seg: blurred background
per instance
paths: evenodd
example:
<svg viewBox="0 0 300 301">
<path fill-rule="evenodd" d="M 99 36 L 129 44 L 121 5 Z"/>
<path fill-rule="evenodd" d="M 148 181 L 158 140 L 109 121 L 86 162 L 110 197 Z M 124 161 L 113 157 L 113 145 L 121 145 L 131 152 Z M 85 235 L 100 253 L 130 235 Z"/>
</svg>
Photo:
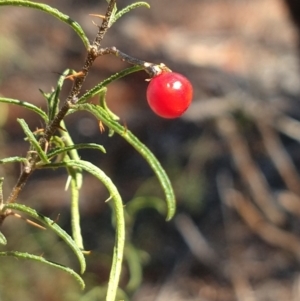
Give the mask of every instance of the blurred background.
<svg viewBox="0 0 300 301">
<path fill-rule="evenodd" d="M 146 103 L 147 75 L 143 72 L 136 73 L 111 85 L 108 90 L 108 105 L 120 117 L 122 122 L 148 146 L 159 159 L 170 177 L 176 193 L 178 208 L 175 219 L 165 223 L 165 216 L 154 209 L 141 208 L 129 222 L 129 241 L 121 285 L 132 300 L 141 300 L 259 301 L 276 300 L 295 301 L 300 299 L 300 178 L 299 174 L 300 152 L 300 127 L 299 28 L 300 6 L 296 0 L 171 0 L 159 1 L 149 0 L 152 9 L 140 8 L 127 15 L 112 27 L 105 38 L 103 46 L 115 46 L 129 55 L 154 63 L 164 63 L 174 71 L 182 73 L 192 81 L 194 88 L 194 103 L 181 119 L 165 120 L 154 115 Z M 60 75 L 66 68 L 80 69 L 85 57 L 85 48 L 70 28 L 44 13 L 24 8 L 0 6 L 0 96 L 31 102 L 40 107 L 47 107 L 39 89 L 49 93 Z M 107 282 L 114 239 L 110 207 L 105 203 L 107 192 L 96 179 L 85 174 L 81 197 L 82 226 L 85 248 L 92 251 L 87 258 L 88 269 L 84 277 L 88 288 L 82 293 L 69 276 L 39 264 L 4 259 L 0 260 L 0 300 L 44 301 L 71 300 L 91 301 L 100 300 L 105 290 L 101 286 Z M 162 195 L 157 181 L 144 160 L 119 137 L 100 133 L 97 121 L 90 115 L 82 113 L 67 117 L 66 122 L 76 142 L 97 142 L 106 148 L 107 154 L 91 151 L 81 151 L 80 155 L 101 167 L 115 182 L 126 204 L 141 196 L 146 203 L 156 202 Z M 58 222 L 61 226 L 70 232 L 69 192 L 64 190 L 67 177 L 66 172 L 58 171 L 38 171 L 33 175 L 18 200 L 35 208 Z M 11 217 L 6 220 L 1 229 L 8 239 L 8 245 L 0 249 L 31 252 L 73 267 L 78 268 L 71 252 L 53 234 L 36 229 L 22 221 Z M 41 121 L 25 109 L 0 104 L 1 139 L 0 158 L 27 154 L 28 146 L 16 118 L 24 118 L 32 129 L 42 127 Z M 106 2 L 93 0 L 44 1 L 57 8 L 81 24 L 91 41 L 98 30 L 92 21 L 100 24 L 100 20 L 88 14 L 105 14 Z M 112 55 L 97 59 L 83 89 L 87 89 L 127 66 Z M 19 165 L 5 165 L 0 168 L 1 176 L 5 176 L 4 193 L 6 198 L 20 173 Z M 66 96 L 72 84 L 66 81 L 61 98 Z M 132 2 L 118 0 L 119 8 Z"/>
</svg>

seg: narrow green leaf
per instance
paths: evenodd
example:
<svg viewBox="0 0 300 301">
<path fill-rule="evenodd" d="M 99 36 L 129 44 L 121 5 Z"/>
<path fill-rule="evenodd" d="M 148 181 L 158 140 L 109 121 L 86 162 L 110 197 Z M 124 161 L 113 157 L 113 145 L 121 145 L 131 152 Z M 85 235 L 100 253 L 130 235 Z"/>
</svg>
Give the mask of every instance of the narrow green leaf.
<svg viewBox="0 0 300 301">
<path fill-rule="evenodd" d="M 114 210 L 116 218 L 116 239 L 114 249 L 113 260 L 109 280 L 106 300 L 115 300 L 116 295 L 117 293 L 118 285 L 122 267 L 125 239 L 125 226 L 123 206 L 122 200 L 120 195 L 117 189 L 109 177 L 107 177 L 103 171 L 96 166 L 89 162 L 81 160 L 82 161 L 71 161 L 65 162 L 70 166 L 75 166 L 83 169 L 90 173 L 100 180 L 104 184 L 108 190 L 113 201 L 114 206 Z"/>
<path fill-rule="evenodd" d="M 72 235 L 75 242 L 79 248 L 84 249 L 83 240 L 81 231 L 79 203 L 80 191 L 83 181 L 82 168 L 67 167 L 67 172 L 68 170 L 69 177 L 67 181 L 71 184 L 71 219 Z M 66 146 L 72 148 L 67 152 L 70 158 L 77 161 L 81 159 L 76 148 L 74 148 L 74 143 L 68 131 L 64 131 L 60 129 L 61 138 Z M 95 144 L 93 146 L 97 145 L 96 148 L 104 151 L 106 150 L 99 145 Z M 63 120 L 61 123 L 62 127 L 67 128 Z"/>
<path fill-rule="evenodd" d="M 103 88 L 99 94 L 99 105 L 109 114 L 111 118 L 115 120 L 119 120 L 120 118 L 115 114 L 111 111 L 107 105 L 106 99 L 107 91 L 107 87 L 103 87 Z"/>
<path fill-rule="evenodd" d="M 1 231 L 0 233 L 0 244 L 2 245 L 6 245 L 7 244 L 7 240 L 3 233 Z"/>
<path fill-rule="evenodd" d="M 38 154 L 41 160 L 45 163 L 50 163 L 45 152 L 42 149 L 39 143 L 32 132 L 29 128 L 27 124 L 24 119 L 17 119 L 17 120 L 21 126 L 30 143 Z"/>
<path fill-rule="evenodd" d="M 48 164 L 43 166 L 43 168 L 70 167 L 83 169 L 96 177 L 100 181 L 105 185 L 108 190 L 113 201 L 113 205 L 116 222 L 116 237 L 113 255 L 113 260 L 109 279 L 107 295 L 107 300 L 115 300 L 120 276 L 121 273 L 123 256 L 125 239 L 125 226 L 123 205 L 121 197 L 116 187 L 109 177 L 100 169 L 98 167 L 87 161 L 81 160 L 71 160 L 66 162 Z"/>
<path fill-rule="evenodd" d="M 71 136 L 70 135 L 68 130 L 63 131 L 62 129 L 59 129 L 60 135 L 61 133 L 61 138 L 63 141 L 65 146 L 70 146 L 74 145 L 74 143 Z M 73 172 L 76 176 L 74 179 L 76 178 L 76 185 L 78 190 L 81 188 L 82 184 L 82 170 L 80 169 L 75 169 L 77 170 L 73 170 Z M 68 153 L 71 159 L 76 160 L 80 160 L 80 157 L 78 153 L 77 149 L 70 149 Z M 63 119 L 61 122 L 61 126 L 65 129 L 67 129 L 66 125 L 65 124 Z M 70 173 L 70 168 L 68 170 Z"/>
<path fill-rule="evenodd" d="M 115 16 L 117 12 L 117 6 L 115 3 L 113 10 L 112 10 L 108 25 L 109 29 L 115 21 Z M 106 0 L 109 5 L 110 1 L 111 0 Z"/>
<path fill-rule="evenodd" d="M 0 2 L 0 6 L 8 6 L 6 5 L 15 6 L 26 7 L 40 10 L 53 16 L 65 23 L 69 25 L 77 34 L 81 39 L 87 49 L 89 49 L 90 45 L 89 41 L 80 25 L 75 21 L 71 19 L 68 15 L 66 15 L 54 8 L 48 5 L 24 0 L 1 0 Z"/>
<path fill-rule="evenodd" d="M 13 163 L 20 162 L 18 163 L 23 163 L 27 162 L 27 159 L 23 157 L 14 156 L 16 157 L 11 157 L 2 159 L 0 160 L 0 164 Z"/>
<path fill-rule="evenodd" d="M 76 173 L 72 173 L 73 169 L 71 168 L 70 167 L 71 185 L 71 219 L 72 235 L 74 240 L 76 244 L 80 249 L 84 249 L 83 240 L 81 230 L 80 221 L 79 200 L 79 192 L 80 188 L 77 185 Z"/>
<path fill-rule="evenodd" d="M 104 86 L 105 87 L 112 82 L 117 80 L 130 74 L 135 72 L 143 70 L 144 69 L 140 66 L 133 66 L 114 74 L 97 85 L 93 88 L 88 91 L 82 96 L 79 98 L 77 103 L 79 104 L 84 103 L 89 99 L 95 96 L 100 94 L 103 90 Z"/>
<path fill-rule="evenodd" d="M 150 5 L 146 2 L 137 2 L 132 4 L 131 4 L 119 11 L 118 12 L 114 17 L 114 22 L 115 22 L 124 15 L 132 10 L 137 8 L 139 7 L 143 7 L 150 8 Z"/>
<path fill-rule="evenodd" d="M 71 69 L 66 69 L 60 77 L 59 77 L 56 88 L 49 96 L 47 99 L 48 103 L 48 112 L 49 120 L 52 121 L 59 110 L 59 96 L 62 89 L 63 84 L 66 77 L 66 76 L 70 74 Z"/>
<path fill-rule="evenodd" d="M 85 259 L 82 252 L 75 243 L 68 233 L 63 230 L 56 222 L 45 216 L 39 213 L 35 210 L 22 204 L 12 203 L 8 203 L 10 204 L 5 204 L 3 208 L 4 212 L 6 209 L 17 210 L 23 212 L 36 219 L 40 222 L 47 227 L 48 227 L 58 235 L 73 251 L 77 257 L 79 261 L 81 273 L 85 272 L 86 264 Z"/>
<path fill-rule="evenodd" d="M 38 114 L 42 117 L 45 122 L 48 122 L 48 117 L 46 113 L 45 112 L 34 105 L 30 103 L 23 101 L 18 100 L 9 98 L 6 98 L 0 97 L 0 102 L 4 103 L 8 103 L 8 104 L 21 106 Z M 1 6 L 1 1 L 0 4 Z"/>
<path fill-rule="evenodd" d="M 62 153 L 68 152 L 72 150 L 85 149 L 92 149 L 99 150 L 104 153 L 106 153 L 106 152 L 105 148 L 101 145 L 94 143 L 82 143 L 80 144 L 71 145 L 63 147 L 62 147 L 52 150 L 48 153 L 48 157 L 51 158 L 56 156 Z"/>
<path fill-rule="evenodd" d="M 85 110 L 91 112 L 94 116 L 100 120 L 111 129 L 117 133 L 136 149 L 147 162 L 154 172 L 158 179 L 161 185 L 166 197 L 167 206 L 168 206 L 167 220 L 169 220 L 174 216 L 176 208 L 176 204 L 174 192 L 170 181 L 165 171 L 159 162 L 151 151 L 135 136 L 126 128 L 121 125 L 110 117 L 104 109 L 98 106 L 91 104 L 81 104 L 77 105 L 73 105 L 76 110 Z"/>
<path fill-rule="evenodd" d="M 59 269 L 67 273 L 73 277 L 79 284 L 82 290 L 85 288 L 85 284 L 81 277 L 75 272 L 71 269 L 62 265 L 47 260 L 41 256 L 37 256 L 32 254 L 14 251 L 10 251 L 8 252 L 0 252 L 0 257 L 8 257 L 6 256 L 15 257 L 21 259 L 30 260 L 40 262 Z"/>
</svg>

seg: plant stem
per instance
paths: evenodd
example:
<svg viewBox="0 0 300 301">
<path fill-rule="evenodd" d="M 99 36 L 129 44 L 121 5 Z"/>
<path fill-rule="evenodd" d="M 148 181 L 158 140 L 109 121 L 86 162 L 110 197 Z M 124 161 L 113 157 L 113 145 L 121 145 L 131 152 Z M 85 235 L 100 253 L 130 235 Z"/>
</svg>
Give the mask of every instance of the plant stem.
<svg viewBox="0 0 300 301">
<path fill-rule="evenodd" d="M 97 35 L 94 41 L 93 40 L 93 45 L 98 48 L 99 48 L 104 37 L 109 27 L 109 22 L 116 4 L 116 0 L 110 0 L 105 16 L 101 25 L 101 27 L 99 27 L 99 30 Z"/>
<path fill-rule="evenodd" d="M 29 151 L 28 154 L 28 162 L 23 167 L 23 169 L 19 177 L 17 182 L 9 196 L 6 202 L 6 203 L 10 203 L 14 202 L 17 198 L 19 194 L 25 185 L 28 179 L 32 173 L 34 169 L 35 163 L 37 162 L 38 158 L 38 156 L 34 153 Z"/>
<path fill-rule="evenodd" d="M 151 78 L 157 75 L 163 71 L 169 72 L 171 71 L 168 67 L 163 64 L 159 64 L 159 65 L 152 63 L 147 62 L 134 57 L 129 56 L 129 55 L 124 53 L 115 47 L 114 46 L 112 47 L 100 48 L 97 54 L 99 56 L 110 54 L 112 54 L 121 59 L 121 60 L 133 65 L 138 66 L 139 66 L 143 69 L 149 74 Z"/>
</svg>

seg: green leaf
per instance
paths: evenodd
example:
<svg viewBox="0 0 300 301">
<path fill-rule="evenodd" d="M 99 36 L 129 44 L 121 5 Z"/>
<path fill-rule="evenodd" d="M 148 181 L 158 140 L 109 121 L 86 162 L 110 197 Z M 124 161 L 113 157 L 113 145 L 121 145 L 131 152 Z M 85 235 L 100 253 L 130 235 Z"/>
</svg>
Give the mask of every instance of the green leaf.
<svg viewBox="0 0 300 301">
<path fill-rule="evenodd" d="M 49 120 L 52 121 L 59 110 L 59 96 L 62 89 L 63 84 L 66 77 L 66 76 L 70 74 L 71 69 L 66 69 L 63 73 L 59 78 L 58 80 L 56 89 L 51 93 L 50 93 L 48 97 L 44 94 L 46 96 L 48 103 L 48 112 Z"/>
<path fill-rule="evenodd" d="M 80 218 L 79 202 L 80 192 L 79 194 L 82 184 L 83 180 L 82 169 L 72 167 L 68 167 L 67 169 L 69 176 L 67 185 L 69 181 L 71 184 L 71 219 L 72 235 L 75 242 L 79 248 L 84 249 L 83 240 L 81 231 Z M 68 131 L 64 131 L 60 129 L 59 130 L 62 137 L 61 138 L 66 146 L 72 148 L 68 152 L 70 158 L 77 161 L 81 159 L 78 153 L 76 148 L 74 148 L 74 143 Z M 95 147 L 105 152 L 105 149 L 99 145 L 94 144 Z M 67 128 L 63 120 L 60 124 L 65 128 Z"/>
<path fill-rule="evenodd" d="M 45 112 L 34 105 L 30 103 L 23 101 L 18 100 L 9 98 L 6 98 L 0 97 L 0 102 L 4 103 L 8 103 L 8 104 L 21 106 L 38 114 L 42 117 L 45 122 L 48 122 L 48 117 L 46 113 Z M 1 1 L 0 4 L 1 6 Z"/>
<path fill-rule="evenodd" d="M 34 149 L 38 154 L 43 163 L 50 163 L 45 152 L 44 152 L 39 143 L 36 139 L 34 135 L 28 126 L 24 119 L 17 119 L 17 120 L 21 126 L 30 143 Z"/>
<path fill-rule="evenodd" d="M 107 87 L 103 87 L 103 88 L 99 94 L 99 105 L 109 114 L 111 118 L 115 120 L 119 120 L 120 118 L 115 114 L 111 111 L 107 105 L 106 98 L 107 91 Z"/>
<path fill-rule="evenodd" d="M 8 5 L 13 6 L 17 6 L 31 8 L 40 10 L 49 14 L 55 17 L 65 23 L 69 25 L 77 34 L 81 39 L 87 49 L 89 49 L 90 45 L 89 41 L 80 25 L 75 21 L 71 19 L 68 15 L 66 15 L 54 8 L 48 5 L 24 0 L 1 0 L 0 2 L 0 6 L 6 6 Z"/>
<path fill-rule="evenodd" d="M 131 67 L 130 67 L 121 71 L 121 72 L 116 73 L 103 81 L 91 89 L 78 99 L 78 100 L 77 104 L 81 104 L 86 102 L 89 99 L 93 97 L 102 93 L 104 87 L 105 87 L 112 82 L 120 79 L 121 78 L 126 76 L 132 73 L 143 70 L 144 69 L 140 66 L 133 66 Z"/>
<path fill-rule="evenodd" d="M 73 239 L 69 236 L 69 234 L 62 229 L 56 222 L 45 216 L 39 213 L 35 210 L 22 204 L 12 203 L 8 204 L 5 204 L 2 211 L 5 211 L 6 209 L 17 210 L 25 213 L 34 218 L 53 231 L 71 248 L 79 260 L 80 268 L 81 273 L 84 273 L 86 266 L 85 258 L 84 257 L 82 252 L 75 243 Z"/>
<path fill-rule="evenodd" d="M 117 12 L 117 8 L 116 4 L 115 4 L 112 11 L 109 21 L 108 26 L 109 29 L 115 21 L 115 16 Z M 110 1 L 111 0 L 106 0 L 109 5 Z"/>
<path fill-rule="evenodd" d="M 131 4 L 119 11 L 118 12 L 114 17 L 113 23 L 115 22 L 124 15 L 132 10 L 137 8 L 139 7 L 143 7 L 150 8 L 150 5 L 146 2 L 137 2 L 132 4 Z"/>
<path fill-rule="evenodd" d="M 73 173 L 74 169 L 73 168 L 69 168 L 69 174 L 71 177 L 71 219 L 72 235 L 74 240 L 76 244 L 80 249 L 84 249 L 83 240 L 81 230 L 80 221 L 79 200 L 79 193 L 80 187 L 78 187 L 77 182 L 77 177 L 76 179 L 77 173 Z"/>
<path fill-rule="evenodd" d="M 110 27 L 121 17 L 132 10 L 136 8 L 144 6 L 145 7 L 150 8 L 150 5 L 146 2 L 138 2 L 131 4 L 124 8 L 119 11 L 117 11 L 117 6 L 115 5 L 113 10 L 111 14 L 109 22 L 108 27 Z M 105 0 L 109 3 L 110 3 L 110 0 Z"/>
<path fill-rule="evenodd" d="M 23 157 L 14 156 L 16 157 L 11 157 L 2 159 L 0 160 L 0 164 L 13 163 L 19 162 L 20 163 L 26 163 L 27 161 L 27 159 Z"/>
<path fill-rule="evenodd" d="M 64 143 L 67 147 L 70 146 L 74 145 L 72 138 L 69 133 L 68 130 L 64 131 L 61 129 L 59 129 L 59 131 L 61 135 L 61 139 L 63 139 Z M 82 184 L 82 171 L 81 169 L 77 169 L 72 171 L 75 177 L 74 180 L 76 179 L 76 186 L 78 190 L 81 188 Z M 70 158 L 74 160 L 80 160 L 80 157 L 77 151 L 77 149 L 72 149 L 68 151 Z M 66 129 L 68 129 L 67 128 L 63 120 L 61 122 L 61 126 Z M 70 168 L 68 168 L 68 172 L 70 173 Z"/>
<path fill-rule="evenodd" d="M 109 177 L 100 169 L 98 167 L 87 161 L 81 160 L 72 160 L 59 163 L 54 163 L 42 166 L 44 168 L 51 168 L 66 167 L 79 168 L 84 170 L 95 176 L 100 181 L 105 185 L 109 192 L 110 196 L 113 201 L 113 205 L 116 222 L 116 237 L 113 255 L 113 260 L 109 279 L 107 295 L 107 300 L 115 300 L 116 295 L 122 266 L 125 238 L 125 226 L 123 205 L 121 197 L 116 187 Z"/>
<path fill-rule="evenodd" d="M 74 105 L 73 109 L 81 110 L 85 110 L 91 112 L 94 116 L 100 120 L 111 129 L 117 133 L 136 149 L 147 162 L 154 172 L 158 179 L 165 194 L 168 208 L 167 219 L 168 221 L 174 216 L 176 208 L 176 204 L 174 192 L 169 178 L 160 163 L 149 149 L 135 136 L 126 128 L 121 125 L 110 117 L 109 115 L 102 107 L 91 104 L 81 104 L 77 105 Z"/>
<path fill-rule="evenodd" d="M 67 273 L 73 277 L 79 284 L 82 290 L 85 288 L 85 284 L 81 277 L 75 272 L 71 269 L 62 265 L 52 262 L 47 260 L 41 256 L 37 256 L 32 254 L 14 251 L 10 251 L 8 252 L 0 252 L 0 257 L 5 257 L 9 256 L 19 258 L 17 259 L 22 259 L 35 261 L 40 262 L 59 269 Z"/>
<path fill-rule="evenodd" d="M 6 245 L 7 243 L 6 237 L 4 236 L 2 232 L 0 232 L 0 244 L 2 245 Z"/>
<path fill-rule="evenodd" d="M 85 149 L 92 149 L 99 150 L 104 153 L 106 153 L 106 152 L 105 148 L 101 145 L 94 143 L 82 143 L 80 144 L 71 145 L 63 147 L 62 147 L 52 150 L 48 153 L 48 157 L 51 158 L 56 156 L 62 153 L 68 152 L 72 150 Z"/>
</svg>

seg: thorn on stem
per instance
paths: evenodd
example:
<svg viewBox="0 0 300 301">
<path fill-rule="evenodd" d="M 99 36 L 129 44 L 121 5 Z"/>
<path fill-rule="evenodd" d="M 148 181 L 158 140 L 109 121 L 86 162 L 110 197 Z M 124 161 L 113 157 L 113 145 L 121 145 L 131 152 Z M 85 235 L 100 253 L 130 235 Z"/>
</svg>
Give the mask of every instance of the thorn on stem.
<svg viewBox="0 0 300 301">
<path fill-rule="evenodd" d="M 58 222 L 60 217 L 60 213 L 59 212 L 56 218 L 52 223 L 52 225 L 54 224 L 58 224 L 56 223 Z"/>
<path fill-rule="evenodd" d="M 90 255 L 92 252 L 93 251 L 87 250 L 82 250 L 82 253 L 85 255 Z"/>
<path fill-rule="evenodd" d="M 105 128 L 102 122 L 103 121 L 99 121 L 99 129 L 101 133 L 101 134 L 105 132 Z"/>
<path fill-rule="evenodd" d="M 67 130 L 60 125 L 59 124 L 58 129 L 59 129 L 65 132 L 67 132 Z"/>
<path fill-rule="evenodd" d="M 82 71 L 78 72 L 76 72 L 69 75 L 64 78 L 67 79 L 71 79 L 69 80 L 73 81 L 76 80 L 74 79 L 78 77 L 82 77 L 84 76 L 84 72 Z"/>
<path fill-rule="evenodd" d="M 102 20 L 106 20 L 106 16 L 105 15 L 95 14 L 88 14 L 91 16 L 101 18 Z"/>
<path fill-rule="evenodd" d="M 112 196 L 109 196 L 105 201 L 105 203 L 109 202 L 112 198 Z"/>
<path fill-rule="evenodd" d="M 10 212 L 9 215 L 11 215 L 17 218 L 21 219 L 25 221 L 29 224 L 40 229 L 45 230 L 47 229 L 41 225 L 37 223 L 32 221 L 32 220 L 25 218 L 18 214 L 13 212 Z"/>
</svg>

